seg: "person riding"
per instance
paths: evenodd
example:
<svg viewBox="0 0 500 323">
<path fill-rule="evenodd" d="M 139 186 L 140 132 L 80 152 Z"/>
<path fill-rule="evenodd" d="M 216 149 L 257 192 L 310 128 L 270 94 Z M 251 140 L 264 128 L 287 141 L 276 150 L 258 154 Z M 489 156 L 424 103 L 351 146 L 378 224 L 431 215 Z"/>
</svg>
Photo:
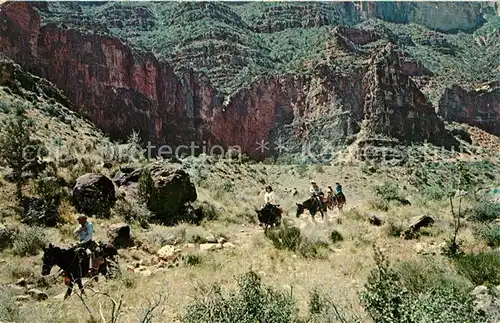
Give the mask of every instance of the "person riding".
<svg viewBox="0 0 500 323">
<path fill-rule="evenodd" d="M 95 257 L 96 250 L 96 246 L 93 240 L 93 225 L 91 222 L 87 221 L 87 217 L 84 215 L 80 215 L 76 218 L 79 224 L 75 230 L 74 229 L 74 234 L 79 240 L 77 247 L 83 248 L 89 255 L 89 271 L 98 270 L 98 264 L 97 257 Z"/>
<path fill-rule="evenodd" d="M 335 184 L 335 195 L 343 194 L 342 191 L 342 187 L 337 181 Z"/>
<path fill-rule="evenodd" d="M 313 179 L 310 183 L 311 183 L 310 192 L 313 197 L 317 198 L 318 202 L 319 202 L 320 208 L 323 208 L 323 204 L 320 195 L 324 194 L 323 193 L 321 189 Z"/>
<path fill-rule="evenodd" d="M 267 185 L 265 189 L 266 192 L 264 196 L 265 203 L 264 208 L 277 207 L 275 194 L 271 186 L 272 185 Z"/>
</svg>

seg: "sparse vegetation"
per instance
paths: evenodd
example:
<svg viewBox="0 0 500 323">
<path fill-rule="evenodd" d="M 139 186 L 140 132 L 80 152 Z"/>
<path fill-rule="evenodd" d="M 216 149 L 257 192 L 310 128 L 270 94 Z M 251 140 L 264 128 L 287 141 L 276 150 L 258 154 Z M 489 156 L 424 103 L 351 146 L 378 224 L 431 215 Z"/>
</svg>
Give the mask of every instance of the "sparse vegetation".
<svg viewBox="0 0 500 323">
<path fill-rule="evenodd" d="M 15 235 L 13 240 L 12 251 L 14 255 L 24 256 L 37 255 L 47 243 L 47 237 L 45 233 L 43 228 L 39 227 L 27 227 Z"/>
<path fill-rule="evenodd" d="M 323 257 L 322 251 L 327 245 L 323 241 L 315 240 L 301 234 L 301 230 L 296 227 L 285 224 L 276 228 L 267 229 L 266 237 L 270 239 L 274 246 L 279 249 L 284 249 L 296 252 L 304 257 L 308 258 Z"/>
<path fill-rule="evenodd" d="M 293 322 L 298 312 L 293 298 L 291 294 L 276 290 L 261 283 L 261 279 L 255 272 L 249 272 L 238 278 L 238 288 L 234 291 L 225 294 L 220 286 L 215 285 L 207 291 L 200 291 L 203 296 L 199 297 L 187 307 L 186 312 L 181 319 L 182 322 L 210 322 L 217 321 L 240 322 L 248 323 L 253 322 Z"/>
<path fill-rule="evenodd" d="M 375 254 L 376 267 L 369 276 L 365 291 L 360 294 L 360 298 L 371 317 L 378 322 L 411 322 L 415 320 L 452 322 L 478 322 L 484 319 L 473 309 L 473 300 L 471 296 L 454 288 L 449 288 L 450 284 L 437 271 L 429 277 L 422 275 L 418 272 L 405 270 L 405 274 L 413 275 L 413 277 L 405 277 L 391 266 L 384 255 L 376 249 Z M 432 285 L 431 289 L 422 289 L 422 287 Z"/>
<path fill-rule="evenodd" d="M 12 177 L 16 185 L 16 197 L 20 206 L 22 206 L 23 186 L 26 182 L 27 178 L 23 175 L 27 172 L 33 172 L 36 177 L 39 168 L 37 164 L 44 147 L 41 142 L 31 137 L 34 130 L 34 125 L 32 120 L 28 118 L 25 105 L 18 103 L 13 107 L 14 111 L 14 116 L 9 119 L 3 127 L 3 133 L 0 139 L 0 157 L 3 162 L 12 169 Z"/>
<path fill-rule="evenodd" d="M 455 261 L 458 272 L 466 277 L 476 285 L 496 285 L 500 284 L 500 258 L 496 251 L 486 251 L 475 254 L 468 254 L 460 255 Z"/>
</svg>

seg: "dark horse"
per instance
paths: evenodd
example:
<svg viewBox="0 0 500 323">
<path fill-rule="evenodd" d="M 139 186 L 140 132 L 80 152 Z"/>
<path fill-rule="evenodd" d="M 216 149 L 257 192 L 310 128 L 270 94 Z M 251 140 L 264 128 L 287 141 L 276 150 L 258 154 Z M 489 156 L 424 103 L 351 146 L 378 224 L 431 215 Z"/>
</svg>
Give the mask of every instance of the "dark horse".
<svg viewBox="0 0 500 323">
<path fill-rule="evenodd" d="M 92 277 L 89 273 L 89 257 L 83 249 L 73 247 L 68 249 L 64 249 L 50 244 L 44 249 L 42 269 L 42 275 L 44 276 L 49 275 L 53 266 L 56 265 L 63 271 L 64 281 L 68 288 L 64 298 L 66 300 L 71 294 L 75 282 L 83 294 L 84 292 L 81 278 L 86 277 Z M 99 266 L 98 272 L 108 277 L 109 277 L 111 273 L 108 269 L 109 259 L 113 259 L 118 253 L 116 247 L 109 243 L 99 243 L 100 254 L 104 260 Z"/>
<path fill-rule="evenodd" d="M 342 211 L 343 206 L 346 202 L 346 199 L 343 193 L 338 193 L 340 194 L 332 195 L 328 196 L 326 200 L 327 205 L 329 210 L 333 210 L 336 205 L 340 211 Z"/>
<path fill-rule="evenodd" d="M 324 215 L 327 211 L 327 204 L 322 195 L 318 195 L 322 200 L 322 207 L 320 207 L 320 204 L 317 197 L 311 197 L 305 201 L 301 204 L 300 203 L 296 203 L 297 207 L 296 217 L 298 218 L 301 214 L 303 214 L 306 209 L 308 210 L 314 221 L 314 217 L 318 210 L 321 214 L 322 219 L 324 220 Z"/>
<path fill-rule="evenodd" d="M 269 226 L 280 225 L 282 217 L 283 209 L 278 206 L 272 205 L 268 205 L 266 206 L 260 210 L 256 210 L 258 217 L 258 218 L 260 225 L 264 225 L 264 227 L 266 230 Z"/>
</svg>

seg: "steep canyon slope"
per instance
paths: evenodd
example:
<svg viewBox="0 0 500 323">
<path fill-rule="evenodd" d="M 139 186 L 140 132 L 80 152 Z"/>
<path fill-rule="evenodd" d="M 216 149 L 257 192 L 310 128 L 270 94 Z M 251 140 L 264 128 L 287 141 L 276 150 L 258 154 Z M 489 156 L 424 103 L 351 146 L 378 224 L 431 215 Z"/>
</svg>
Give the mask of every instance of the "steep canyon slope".
<svg viewBox="0 0 500 323">
<path fill-rule="evenodd" d="M 125 2 L 33 2 L 2 3 L 0 14 L 0 50 L 32 73 L 49 80 L 65 91 L 75 110 L 87 117 L 115 139 L 124 138 L 134 130 L 139 130 L 142 138 L 155 144 L 184 145 L 239 145 L 250 157 L 261 158 L 276 153 L 276 142 L 282 140 L 289 152 L 298 152 L 306 144 L 315 153 L 330 154 L 323 148 L 335 149 L 357 141 L 360 147 L 374 145 L 391 145 L 424 140 L 440 145 L 454 145 L 453 140 L 445 127 L 445 121 L 465 122 L 500 136 L 500 108 L 498 83 L 500 22 L 494 3 L 283 3 L 175 2 L 163 3 Z M 256 142 L 271 142 L 269 149 L 257 150 Z"/>
</svg>

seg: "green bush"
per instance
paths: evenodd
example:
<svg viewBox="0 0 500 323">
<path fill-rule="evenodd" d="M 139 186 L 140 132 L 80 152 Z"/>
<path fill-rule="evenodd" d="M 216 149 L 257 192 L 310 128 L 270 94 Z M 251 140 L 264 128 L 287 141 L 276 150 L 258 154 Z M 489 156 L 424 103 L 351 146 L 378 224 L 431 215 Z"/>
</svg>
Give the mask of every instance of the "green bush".
<svg viewBox="0 0 500 323">
<path fill-rule="evenodd" d="M 500 257 L 496 251 L 489 251 L 487 252 L 482 252 L 475 254 L 463 254 L 455 259 L 455 263 L 458 272 L 470 280 L 476 285 L 500 285 Z"/>
<path fill-rule="evenodd" d="M 485 202 L 481 202 L 474 205 L 467 213 L 469 214 L 468 219 L 473 221 L 486 222 L 494 221 L 495 219 L 500 218 L 500 203 Z"/>
<path fill-rule="evenodd" d="M 285 223 L 281 226 L 269 229 L 268 229 L 265 234 L 268 239 L 270 239 L 274 246 L 278 249 L 286 249 L 297 253 L 306 258 L 320 258 L 324 256 L 322 250 L 328 246 L 325 242 L 319 241 L 314 241 L 302 235 L 299 228 L 291 226 L 291 227 Z"/>
<path fill-rule="evenodd" d="M 483 224 L 474 230 L 475 236 L 481 240 L 485 241 L 487 245 L 493 248 L 499 247 L 500 245 L 500 223 L 491 223 L 489 224 Z"/>
<path fill-rule="evenodd" d="M 0 321 L 13 322 L 19 320 L 19 308 L 14 299 L 14 295 L 8 290 L 0 290 Z"/>
<path fill-rule="evenodd" d="M 366 290 L 360 294 L 360 299 L 366 310 L 375 322 L 484 322 L 484 317 L 474 311 L 473 297 L 459 288 L 454 288 L 452 283 L 448 282 L 435 268 L 430 270 L 433 274 L 429 276 L 420 274 L 416 275 L 417 271 L 399 270 L 391 267 L 388 261 L 380 251 L 375 251 L 376 268 L 372 270 L 365 285 Z M 410 278 L 403 276 L 409 274 Z"/>
<path fill-rule="evenodd" d="M 43 248 L 47 242 L 47 238 L 42 228 L 38 227 L 29 227 L 22 231 L 21 231 L 15 235 L 13 241 L 12 250 L 14 254 L 20 256 L 37 255 Z"/>
<path fill-rule="evenodd" d="M 115 204 L 111 211 L 112 216 L 122 217 L 128 223 L 137 223 L 141 226 L 146 228 L 149 226 L 149 222 L 153 215 L 151 211 L 147 209 L 145 205 L 141 203 L 129 202 L 125 200 L 118 200 Z"/>
<path fill-rule="evenodd" d="M 436 261 L 436 259 L 429 257 L 402 261 L 394 266 L 401 278 L 403 284 L 407 290 L 414 294 L 424 293 L 428 291 L 436 289 L 445 290 L 457 291 L 465 293 L 472 287 L 470 282 L 466 279 L 453 272 L 448 266 L 445 266 Z"/>
<path fill-rule="evenodd" d="M 333 244 L 334 243 L 339 242 L 344 240 L 341 234 L 336 230 L 332 230 L 331 235 L 330 233 L 330 238 Z"/>
<path fill-rule="evenodd" d="M 374 187 L 374 192 L 376 199 L 372 202 L 372 206 L 376 209 L 380 210 L 387 211 L 389 207 L 391 202 L 396 202 L 401 205 L 410 205 L 410 202 L 402 196 L 402 194 L 396 184 L 386 182 L 380 185 Z"/>
<path fill-rule="evenodd" d="M 228 293 L 223 293 L 220 285 L 215 285 L 202 297 L 197 297 L 192 303 L 187 306 L 186 311 L 180 319 L 183 322 L 233 322 L 246 323 L 263 322 L 284 323 L 293 322 L 297 319 L 298 310 L 291 294 L 284 293 L 262 285 L 260 277 L 255 273 L 251 271 L 238 278 L 238 288 Z"/>
<path fill-rule="evenodd" d="M 341 308 L 336 305 L 334 301 L 324 295 L 320 294 L 317 289 L 313 289 L 309 295 L 309 302 L 308 306 L 309 314 L 309 318 L 306 322 L 338 322 L 347 323 L 362 322 L 362 320 L 351 312 L 348 312 L 345 308 Z"/>
<path fill-rule="evenodd" d="M 440 200 L 446 197 L 446 193 L 444 189 L 443 188 L 436 185 L 432 185 L 430 186 L 426 186 L 422 188 L 421 193 L 424 198 L 431 200 Z"/>
<path fill-rule="evenodd" d="M 376 198 L 374 199 L 369 201 L 370 206 L 373 210 L 386 212 L 389 210 L 390 206 L 390 202 L 387 201 L 380 198 Z"/>
<path fill-rule="evenodd" d="M 187 254 L 183 256 L 183 261 L 185 265 L 190 266 L 195 266 L 201 264 L 202 260 L 201 256 L 196 254 Z"/>
</svg>

